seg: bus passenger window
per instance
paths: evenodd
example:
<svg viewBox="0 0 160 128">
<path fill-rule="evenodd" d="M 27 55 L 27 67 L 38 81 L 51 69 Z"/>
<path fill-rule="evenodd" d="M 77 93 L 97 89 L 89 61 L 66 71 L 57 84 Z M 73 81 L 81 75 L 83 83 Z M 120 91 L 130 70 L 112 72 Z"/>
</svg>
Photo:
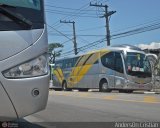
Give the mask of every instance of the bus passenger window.
<svg viewBox="0 0 160 128">
<path fill-rule="evenodd" d="M 62 61 L 59 61 L 55 63 L 55 67 L 58 68 L 62 68 Z"/>
<path fill-rule="evenodd" d="M 114 56 L 113 52 L 109 52 L 111 53 L 107 53 L 103 56 L 102 56 L 101 60 L 103 65 L 104 66 L 108 68 L 112 68 L 110 69 L 114 70 Z"/>
</svg>

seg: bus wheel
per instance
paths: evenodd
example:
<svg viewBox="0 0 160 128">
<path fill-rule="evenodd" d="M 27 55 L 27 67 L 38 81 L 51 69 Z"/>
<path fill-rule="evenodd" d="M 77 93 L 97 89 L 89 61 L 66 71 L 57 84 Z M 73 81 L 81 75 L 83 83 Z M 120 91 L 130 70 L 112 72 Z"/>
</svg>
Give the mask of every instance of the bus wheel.
<svg viewBox="0 0 160 128">
<path fill-rule="evenodd" d="M 120 91 L 119 89 L 119 93 L 132 93 L 134 91 L 132 90 L 125 90 L 121 89 Z"/>
<path fill-rule="evenodd" d="M 133 90 L 126 90 L 126 93 L 133 93 Z"/>
<path fill-rule="evenodd" d="M 62 91 L 62 89 L 60 88 L 56 88 L 53 90 L 58 91 Z"/>
<path fill-rule="evenodd" d="M 99 91 L 102 92 L 111 92 L 111 89 L 108 89 L 108 84 L 106 80 L 102 80 L 100 83 L 99 87 Z"/>
<path fill-rule="evenodd" d="M 84 92 L 86 92 L 90 89 L 86 88 L 79 88 L 78 90 Z"/>
<path fill-rule="evenodd" d="M 125 92 L 122 88 L 121 90 L 120 88 L 119 93 L 125 93 Z"/>
</svg>

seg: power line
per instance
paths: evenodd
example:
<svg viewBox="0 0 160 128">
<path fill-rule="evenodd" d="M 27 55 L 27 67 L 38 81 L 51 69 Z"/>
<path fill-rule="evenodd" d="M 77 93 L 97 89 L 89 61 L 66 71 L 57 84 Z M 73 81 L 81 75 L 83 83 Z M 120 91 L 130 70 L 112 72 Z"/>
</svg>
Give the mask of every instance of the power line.
<svg viewBox="0 0 160 128">
<path fill-rule="evenodd" d="M 99 26 L 95 27 L 89 28 L 84 29 L 76 30 L 80 32 L 81 31 L 88 31 L 100 29 L 106 27 L 104 26 Z M 62 31 L 63 33 L 66 32 L 72 32 L 70 31 Z M 52 32 L 51 30 L 50 32 Z"/>
<path fill-rule="evenodd" d="M 141 27 L 136 29 L 125 32 L 120 33 L 110 36 L 112 37 L 111 40 L 124 37 L 133 35 L 149 31 L 155 30 L 160 28 L 160 23 L 155 23 L 157 24 L 152 24 Z M 90 43 L 81 47 L 78 48 L 79 51 L 82 51 L 87 49 L 98 45 L 99 44 L 100 44 L 106 40 L 105 38 L 100 40 L 99 40 L 92 43 Z M 63 53 L 66 54 L 71 52 L 73 51 L 69 51 L 67 52 Z"/>
<path fill-rule="evenodd" d="M 78 11 L 79 9 L 68 8 L 64 7 L 59 7 L 51 5 L 45 5 L 48 7 L 54 7 L 55 8 L 67 10 Z M 82 11 L 93 12 L 94 11 L 95 13 L 95 10 L 80 10 Z M 73 12 L 72 11 L 72 13 L 73 13 Z"/>
<path fill-rule="evenodd" d="M 93 47 L 93 46 L 102 42 L 106 40 L 105 39 L 104 37 L 103 39 L 96 41 L 92 43 L 90 43 L 86 45 L 82 46 L 78 48 L 78 52 L 82 50 L 83 49 L 87 48 L 88 47 Z M 66 54 L 69 55 L 66 53 L 69 53 L 75 50 L 71 50 L 62 54 Z"/>
<path fill-rule="evenodd" d="M 65 17 L 61 18 L 61 20 L 68 19 L 69 18 L 73 18 L 69 20 L 72 20 L 78 17 L 85 17 L 92 18 L 96 18 L 98 17 L 90 16 L 81 16 L 83 15 L 79 16 L 78 13 L 83 12 L 86 8 L 88 11 L 88 7 L 90 7 L 89 4 L 91 2 L 98 1 L 96 0 L 91 0 L 90 2 L 84 5 L 78 9 L 73 11 L 71 16 L 70 14 L 68 17 L 68 15 Z M 58 20 L 57 22 L 56 22 L 51 25 L 57 28 L 60 27 L 59 22 Z M 47 3 L 51 4 L 55 4 L 56 3 L 48 2 L 45 4 L 48 5 Z M 54 12 L 49 12 L 48 10 L 48 13 L 52 13 Z M 109 0 L 107 0 L 105 1 L 102 2 L 105 2 Z M 102 1 L 103 0 L 101 0 L 98 2 Z M 63 13 L 63 15 L 64 15 L 64 14 Z M 73 16 L 73 14 L 74 14 L 74 15 Z"/>
<path fill-rule="evenodd" d="M 110 46 L 110 36 L 109 23 L 109 17 L 115 13 L 117 12 L 115 11 L 108 11 L 108 5 L 103 5 L 102 3 L 100 4 L 95 3 L 97 4 L 92 4 L 90 1 L 90 6 L 101 7 L 105 8 L 105 14 L 100 18 L 104 18 L 105 16 L 106 22 L 106 34 L 107 46 Z"/>
<path fill-rule="evenodd" d="M 151 31 L 157 29 L 159 29 L 159 26 L 157 25 L 152 26 L 154 25 L 150 26 L 147 26 L 149 27 L 145 26 L 141 28 L 138 28 L 131 30 L 119 33 L 118 33 L 111 35 L 111 39 L 115 39 L 124 37 L 133 35 L 144 32 Z M 90 47 L 85 47 L 88 48 Z M 83 50 L 82 48 L 81 50 Z"/>
<path fill-rule="evenodd" d="M 72 39 L 70 39 L 61 43 L 63 45 L 70 41 L 72 41 Z"/>
<path fill-rule="evenodd" d="M 151 24 L 138 28 L 128 31 L 116 34 L 115 34 L 110 37 L 116 37 L 123 36 L 132 35 L 140 33 L 149 31 L 153 30 L 158 29 L 160 28 L 160 23 L 153 23 L 155 24 Z"/>
<path fill-rule="evenodd" d="M 55 13 L 68 14 L 72 14 L 73 16 L 73 11 L 67 11 L 63 10 L 65 11 L 60 10 L 46 9 L 44 10 L 46 11 Z M 86 12 L 82 12 L 78 13 L 78 15 L 82 15 L 87 14 L 93 16 L 95 16 L 95 13 L 91 12 L 93 13 L 90 12 L 89 14 L 88 11 L 84 11 Z"/>
<path fill-rule="evenodd" d="M 116 39 L 129 36 L 145 32 L 155 30 L 160 28 L 160 23 L 153 23 L 155 24 L 151 24 L 141 27 L 135 29 L 120 33 L 112 35 L 111 37 L 111 41 L 113 39 Z M 99 44 L 99 42 L 101 43 L 103 41 L 101 40 L 99 41 L 98 41 L 88 44 L 82 47 L 78 48 L 78 50 L 82 50 L 95 46 Z M 104 39 L 103 40 L 104 42 Z"/>
<path fill-rule="evenodd" d="M 47 26 L 48 26 L 57 32 L 65 37 L 70 40 L 73 40 L 67 36 L 53 27 L 51 25 L 47 24 Z"/>
<path fill-rule="evenodd" d="M 76 35 L 75 28 L 75 22 L 74 21 L 70 22 L 72 21 L 61 21 L 60 19 L 60 23 L 71 23 L 73 26 L 73 37 L 74 51 L 76 56 L 78 54 L 77 49 Z"/>
<path fill-rule="evenodd" d="M 105 37 L 107 35 L 86 35 L 88 34 L 84 35 L 83 34 L 81 35 L 80 34 L 75 36 L 79 37 L 83 37 L 81 36 L 85 37 Z M 50 35 L 59 36 L 64 36 L 59 34 L 54 33 L 49 33 Z M 74 36 L 71 34 L 64 34 L 67 36 Z"/>
<path fill-rule="evenodd" d="M 89 28 L 78 30 L 79 31 L 84 31 L 95 30 L 106 27 L 104 26 L 96 26 L 98 27 Z"/>
<path fill-rule="evenodd" d="M 133 32 L 142 31 L 141 29 L 145 29 L 144 28 L 146 29 L 147 26 L 147 28 L 148 29 L 150 29 L 150 27 L 155 27 L 156 30 L 157 24 L 159 27 L 159 24 L 160 20 L 158 23 L 158 20 L 154 20 L 151 22 L 155 21 L 157 21 L 153 24 L 147 24 L 148 25 L 146 26 L 142 26 L 142 25 L 146 24 L 147 23 L 145 23 L 137 25 L 130 27 L 129 28 L 141 26 L 141 27 L 127 31 L 115 34 L 110 35 L 113 37 L 122 35 L 127 34 L 129 34 L 129 31 L 132 35 Z M 106 36 L 104 35 L 90 35 L 84 34 L 86 35 L 76 35 L 79 36 L 95 36 L 97 37 L 100 36 L 98 37 L 102 36 Z M 52 33 L 49 34 L 54 34 L 56 36 L 62 36 L 57 34 Z M 71 34 L 70 34 L 66 34 L 64 35 L 71 36 Z M 143 31 L 147 31 L 145 30 L 143 30 Z M 146 22 L 149 23 L 150 23 L 150 22 Z"/>
<path fill-rule="evenodd" d="M 160 22 L 160 18 L 158 18 L 154 19 L 156 18 L 153 19 L 148 21 L 144 23 L 142 23 L 135 25 L 125 28 L 112 31 L 112 34 L 114 32 L 118 32 L 126 30 L 133 28 L 135 28 L 145 25 L 152 23 L 155 23 Z"/>
<path fill-rule="evenodd" d="M 78 9 L 76 10 L 78 11 L 73 11 L 74 16 L 73 15 L 71 16 L 67 16 L 60 19 L 63 20 L 71 17 L 76 17 L 78 13 L 80 13 L 82 9 L 83 11 L 86 7 L 88 10 L 88 3 L 84 5 Z M 59 25 L 59 21 L 55 22 L 52 26 L 54 25 L 54 27 L 58 26 Z M 69 20 L 71 20 L 75 19 L 73 18 L 71 19 Z M 94 1 L 96 0 L 91 0 Z"/>
<path fill-rule="evenodd" d="M 50 11 L 46 10 L 47 13 L 52 13 L 61 15 L 65 15 L 69 16 L 67 15 L 71 16 L 84 17 L 87 18 L 85 17 L 92 18 L 99 18 L 97 16 L 93 16 L 89 15 L 79 14 L 80 15 L 75 14 L 71 13 L 73 14 L 69 13 L 71 14 L 58 12 Z M 83 16 L 83 15 L 84 15 L 85 16 Z"/>
</svg>

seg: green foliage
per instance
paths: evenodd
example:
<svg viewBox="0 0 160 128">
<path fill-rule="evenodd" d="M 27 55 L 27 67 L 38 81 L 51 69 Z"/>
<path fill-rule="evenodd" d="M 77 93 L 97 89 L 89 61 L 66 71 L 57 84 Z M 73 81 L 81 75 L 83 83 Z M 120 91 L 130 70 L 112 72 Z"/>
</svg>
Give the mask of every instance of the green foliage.
<svg viewBox="0 0 160 128">
<path fill-rule="evenodd" d="M 62 44 L 58 43 L 50 43 L 48 47 L 48 52 L 51 53 L 52 53 L 53 50 L 57 48 L 62 48 L 64 46 Z M 58 51 L 61 52 L 61 51 L 62 50 Z"/>
<path fill-rule="evenodd" d="M 50 55 L 49 59 L 50 57 L 50 63 L 54 63 L 55 59 L 55 57 L 60 56 L 62 51 L 62 49 L 61 51 L 59 48 L 63 48 L 63 45 L 59 43 L 50 43 L 48 46 L 48 52 Z M 59 49 L 58 51 L 57 49 L 58 49 Z M 53 52 L 54 52 L 54 53 L 53 54 Z"/>
</svg>

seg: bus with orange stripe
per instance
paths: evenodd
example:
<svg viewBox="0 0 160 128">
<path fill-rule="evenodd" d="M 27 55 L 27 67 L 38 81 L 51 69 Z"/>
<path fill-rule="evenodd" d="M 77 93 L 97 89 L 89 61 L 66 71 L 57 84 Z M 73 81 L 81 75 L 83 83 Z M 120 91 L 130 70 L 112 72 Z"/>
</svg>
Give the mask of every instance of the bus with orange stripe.
<svg viewBox="0 0 160 128">
<path fill-rule="evenodd" d="M 87 91 L 90 89 L 99 89 L 99 91 L 104 92 L 110 92 L 113 90 L 119 90 L 119 92 L 132 92 L 135 90 L 145 90 L 150 91 L 152 88 L 152 77 L 151 66 L 148 59 L 147 58 L 145 53 L 140 49 L 134 46 L 128 45 L 118 45 L 120 46 L 115 46 L 95 51 L 81 55 L 67 58 L 59 59 L 55 61 L 55 68 L 53 72 L 53 85 L 55 90 L 63 90 L 68 91 L 73 89 L 77 89 L 80 91 Z"/>
</svg>

